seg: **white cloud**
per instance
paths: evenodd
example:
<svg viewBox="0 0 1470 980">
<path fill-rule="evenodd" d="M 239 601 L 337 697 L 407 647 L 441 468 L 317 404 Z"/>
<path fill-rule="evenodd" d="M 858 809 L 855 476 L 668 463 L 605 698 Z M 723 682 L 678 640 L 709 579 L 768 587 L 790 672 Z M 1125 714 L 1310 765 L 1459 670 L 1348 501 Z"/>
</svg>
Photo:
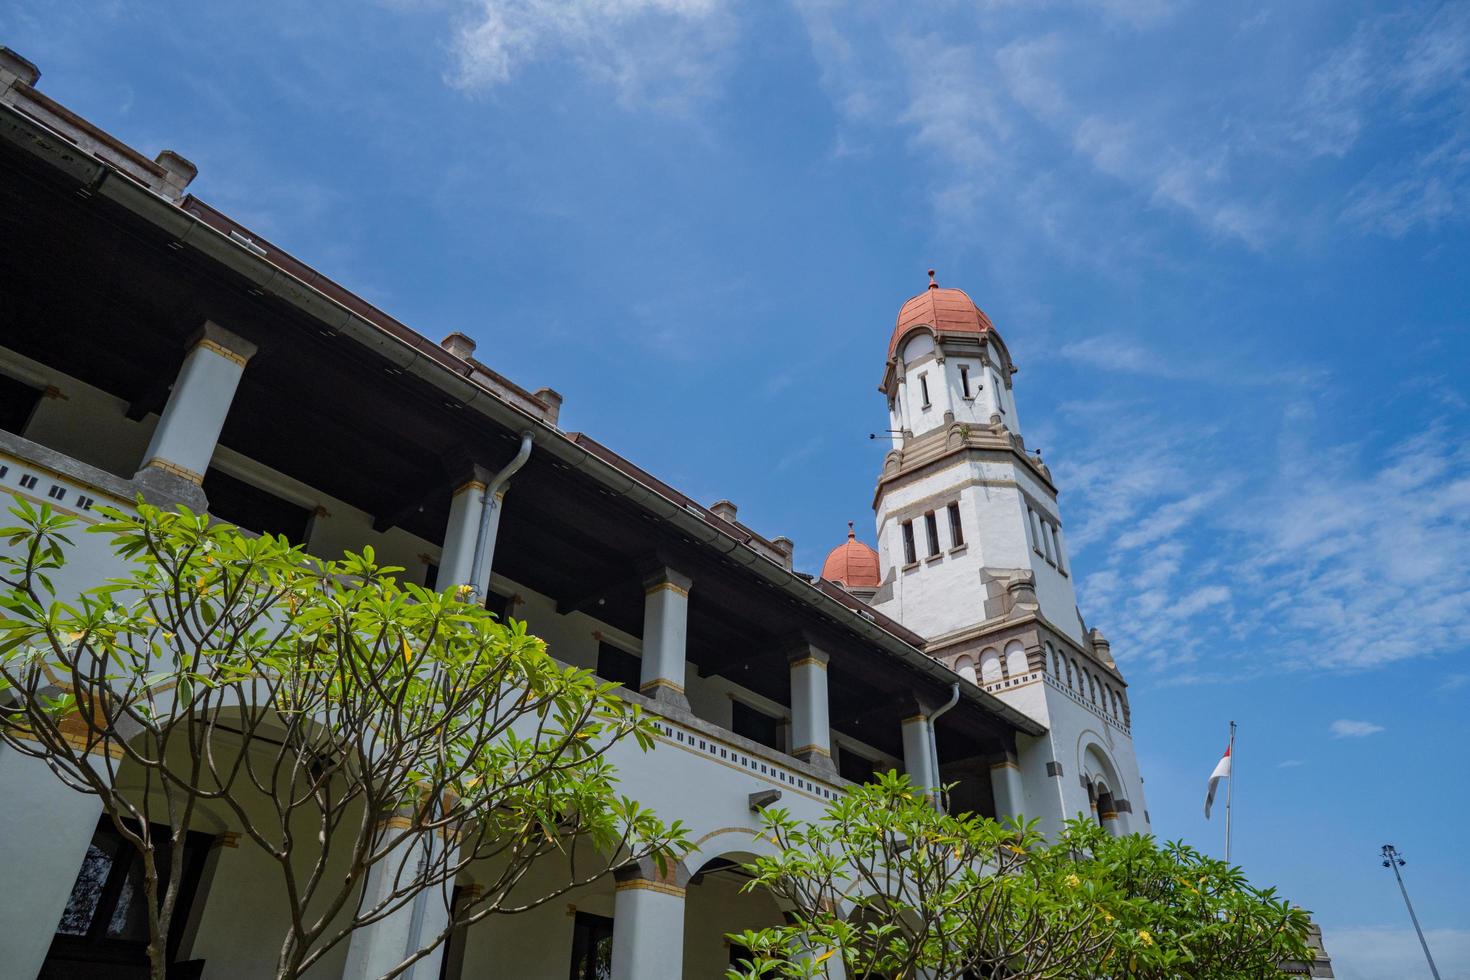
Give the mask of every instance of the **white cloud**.
<svg viewBox="0 0 1470 980">
<path fill-rule="evenodd" d="M 543 58 L 566 57 L 594 82 L 610 86 L 625 103 L 685 109 L 710 91 L 735 28 L 722 0 L 599 0 L 593 4 L 581 0 L 476 0 L 463 15 L 453 43 L 455 65 L 451 80 L 464 89 L 489 88 L 506 82 L 527 65 Z"/>
<path fill-rule="evenodd" d="M 1277 768 L 1285 769 L 1288 768 L 1296 768 L 1306 765 L 1305 760 L 1295 759 L 1287 759 L 1277 763 Z"/>
<path fill-rule="evenodd" d="M 1470 685 L 1470 674 L 1464 673 L 1455 673 L 1447 676 L 1438 687 L 1438 691 L 1447 693 L 1460 690 Z"/>
<path fill-rule="evenodd" d="M 1383 732 L 1384 727 L 1375 723 L 1360 720 L 1340 719 L 1331 723 L 1330 730 L 1334 738 L 1355 738 L 1364 737 Z"/>
</svg>

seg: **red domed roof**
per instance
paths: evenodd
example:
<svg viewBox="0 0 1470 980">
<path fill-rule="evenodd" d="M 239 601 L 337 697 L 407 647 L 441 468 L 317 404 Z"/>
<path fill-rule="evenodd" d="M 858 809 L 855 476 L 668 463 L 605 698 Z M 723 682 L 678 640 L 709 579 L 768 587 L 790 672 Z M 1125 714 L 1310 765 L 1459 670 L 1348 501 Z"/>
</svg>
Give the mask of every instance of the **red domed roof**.
<svg viewBox="0 0 1470 980">
<path fill-rule="evenodd" d="M 879 556 L 874 549 L 856 539 L 853 524 L 849 522 L 848 540 L 829 553 L 822 568 L 821 577 L 849 589 L 858 588 L 876 588 L 880 585 Z"/>
<path fill-rule="evenodd" d="M 927 325 L 940 334 L 969 334 L 982 335 L 995 329 L 988 317 L 962 289 L 942 288 L 934 281 L 934 270 L 929 270 L 931 280 L 927 289 L 903 304 L 898 315 L 888 354 L 892 358 L 902 337 L 916 326 Z"/>
</svg>

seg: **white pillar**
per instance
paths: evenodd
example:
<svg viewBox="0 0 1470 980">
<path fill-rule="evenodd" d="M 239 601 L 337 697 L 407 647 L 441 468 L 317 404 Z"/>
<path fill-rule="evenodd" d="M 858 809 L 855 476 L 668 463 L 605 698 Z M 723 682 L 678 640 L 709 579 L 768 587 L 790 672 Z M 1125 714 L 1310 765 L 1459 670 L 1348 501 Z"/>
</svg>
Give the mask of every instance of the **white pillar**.
<svg viewBox="0 0 1470 980">
<path fill-rule="evenodd" d="M 933 786 L 933 761 L 931 753 L 930 720 L 926 713 L 919 713 L 902 720 L 901 724 L 905 769 L 913 786 L 929 791 L 936 790 Z"/>
<path fill-rule="evenodd" d="M 688 597 L 693 580 L 671 568 L 660 567 L 644 578 L 645 603 L 640 690 L 642 695 L 686 709 L 690 707 L 685 692 Z"/>
<path fill-rule="evenodd" d="M 355 930 L 351 936 L 341 980 L 376 980 L 443 931 L 448 921 L 453 885 L 451 881 L 426 890 L 381 920 Z M 443 861 L 442 850 L 446 845 L 438 834 L 428 832 L 369 870 L 361 909 L 370 909 L 382 902 L 418 875 L 420 863 Z M 431 951 L 400 976 L 405 980 L 437 980 L 440 968 L 439 953 Z M 404 818 L 395 816 L 388 825 L 392 833 L 393 822 Z"/>
<path fill-rule="evenodd" d="M 103 810 L 99 797 L 71 790 L 41 762 L 4 745 L 0 745 L 0 862 L 6 884 L 0 895 L 0 973 L 18 980 L 31 980 L 39 973 Z"/>
<path fill-rule="evenodd" d="M 829 655 L 804 642 L 789 653 L 792 724 L 792 755 L 815 766 L 835 770 L 831 754 L 831 744 L 827 674 Z"/>
<path fill-rule="evenodd" d="M 474 552 L 483 508 L 483 498 L 490 476 L 487 470 L 476 465 L 457 489 L 453 490 L 448 521 L 437 578 L 437 588 L 441 591 L 452 586 L 471 584 L 478 589 L 477 595 L 484 596 L 488 587 L 490 562 L 486 561 L 481 583 L 470 583 Z M 491 520 L 498 520 L 498 507 Z"/>
<path fill-rule="evenodd" d="M 991 783 L 997 819 L 1012 817 L 1019 819 L 1023 816 L 1025 808 L 1025 794 L 1021 770 L 1018 762 L 1009 755 L 1004 759 L 992 763 L 990 767 Z"/>
<path fill-rule="evenodd" d="M 666 874 L 660 875 L 651 859 L 617 871 L 611 963 L 611 980 L 683 980 L 682 962 L 687 875 L 679 862 L 670 863 Z"/>
<path fill-rule="evenodd" d="M 256 350 L 254 345 L 207 320 L 186 356 L 147 449 L 140 474 L 152 470 L 170 474 L 197 485 L 202 483 L 246 363 Z"/>
</svg>

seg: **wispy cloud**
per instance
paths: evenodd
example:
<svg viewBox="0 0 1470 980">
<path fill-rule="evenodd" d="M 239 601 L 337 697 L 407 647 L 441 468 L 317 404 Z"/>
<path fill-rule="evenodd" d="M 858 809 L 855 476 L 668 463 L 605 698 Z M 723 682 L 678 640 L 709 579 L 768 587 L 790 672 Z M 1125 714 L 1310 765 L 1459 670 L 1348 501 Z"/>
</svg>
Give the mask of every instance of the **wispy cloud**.
<svg viewBox="0 0 1470 980">
<path fill-rule="evenodd" d="M 450 78 L 455 85 L 473 91 L 505 83 L 526 66 L 542 59 L 560 58 L 569 60 L 594 82 L 609 86 L 625 104 L 687 109 L 709 93 L 720 72 L 736 22 L 728 16 L 723 0 L 601 0 L 595 4 L 570 0 L 478 0 L 462 13 L 453 44 L 455 62 Z"/>
<path fill-rule="evenodd" d="M 1277 768 L 1283 769 L 1300 767 L 1306 764 L 1305 760 L 1297 759 L 1287 759 L 1277 763 Z"/>
<path fill-rule="evenodd" d="M 1331 723 L 1329 730 L 1335 738 L 1359 738 L 1369 736 L 1383 732 L 1385 728 L 1379 724 L 1360 720 L 1340 719 Z"/>
</svg>

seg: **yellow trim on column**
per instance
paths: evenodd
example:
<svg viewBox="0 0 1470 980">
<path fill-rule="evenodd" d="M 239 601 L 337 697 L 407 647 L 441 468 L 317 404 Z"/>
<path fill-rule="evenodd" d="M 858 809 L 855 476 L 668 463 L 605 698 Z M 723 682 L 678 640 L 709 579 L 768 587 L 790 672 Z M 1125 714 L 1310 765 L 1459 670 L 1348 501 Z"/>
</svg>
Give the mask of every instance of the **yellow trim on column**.
<svg viewBox="0 0 1470 980">
<path fill-rule="evenodd" d="M 487 489 L 487 485 L 479 480 L 471 479 L 455 489 L 451 496 L 457 496 L 467 490 L 476 490 L 482 493 Z"/>
<path fill-rule="evenodd" d="M 241 835 L 239 832 L 222 832 L 215 836 L 212 843 L 212 847 L 217 848 L 225 848 L 238 849 Z"/>
<path fill-rule="evenodd" d="M 154 468 L 181 478 L 196 485 L 202 486 L 204 476 L 201 474 L 179 465 L 157 457 L 150 457 L 144 464 L 143 468 Z"/>
<path fill-rule="evenodd" d="M 811 656 L 808 656 L 801 659 L 790 662 L 790 666 L 794 668 L 809 665 L 815 666 L 825 671 L 828 667 L 827 660 Z"/>
<path fill-rule="evenodd" d="M 688 590 L 682 588 L 671 582 L 663 581 L 655 584 L 649 587 L 645 590 L 645 595 L 650 596 L 661 590 L 669 590 L 682 597 L 687 598 L 689 594 Z"/>
<path fill-rule="evenodd" d="M 202 337 L 194 346 L 193 350 L 204 349 L 209 351 L 234 363 L 243 368 L 247 363 L 247 358 L 215 341 Z"/>
<path fill-rule="evenodd" d="M 630 880 L 617 882 L 615 886 L 615 891 L 634 890 L 649 890 L 683 899 L 686 897 L 686 889 L 678 886 L 660 882 L 641 879 Z"/>
<path fill-rule="evenodd" d="M 677 693 L 682 694 L 686 693 L 684 687 L 670 680 L 663 678 L 655 678 L 655 679 L 639 686 L 639 694 L 646 694 L 661 687 L 666 688 Z"/>
<path fill-rule="evenodd" d="M 921 713 L 901 720 L 900 724 L 903 725 L 909 724 L 915 722 L 925 722 L 929 719 L 927 715 Z"/>
<path fill-rule="evenodd" d="M 1113 811 L 1104 811 L 1099 814 L 1100 819 L 1105 820 L 1112 820 L 1117 818 L 1117 813 Z"/>
<path fill-rule="evenodd" d="M 793 750 L 791 754 L 795 756 L 799 756 L 803 754 L 815 754 L 831 759 L 831 752 L 827 749 L 815 744 L 799 746 Z"/>
<path fill-rule="evenodd" d="M 993 770 L 1004 768 L 1009 768 L 1019 772 L 1020 768 L 1018 764 L 1008 760 L 1003 761 L 991 764 L 990 769 Z"/>
<path fill-rule="evenodd" d="M 389 829 L 404 830 L 413 828 L 413 822 L 410 818 L 400 815 L 394 815 L 380 821 L 376 825 L 376 830 L 385 830 Z"/>
</svg>

